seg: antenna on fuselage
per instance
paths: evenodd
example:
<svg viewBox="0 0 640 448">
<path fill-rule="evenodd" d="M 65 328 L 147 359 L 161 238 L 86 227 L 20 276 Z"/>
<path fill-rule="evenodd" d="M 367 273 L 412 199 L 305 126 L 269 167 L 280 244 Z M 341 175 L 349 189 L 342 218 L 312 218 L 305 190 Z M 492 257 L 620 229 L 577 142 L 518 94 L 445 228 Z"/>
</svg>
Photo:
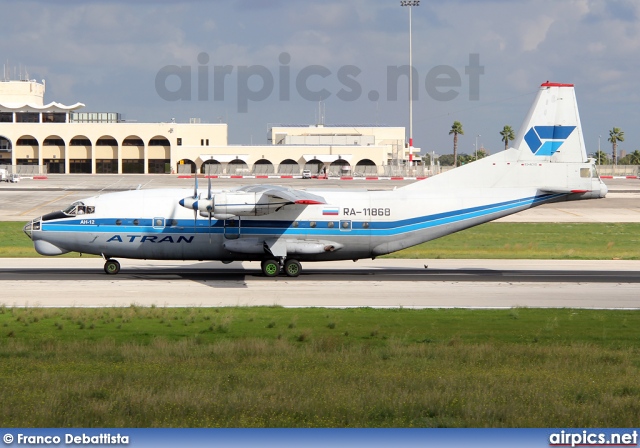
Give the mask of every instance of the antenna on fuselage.
<svg viewBox="0 0 640 448">
<path fill-rule="evenodd" d="M 211 181 L 210 168 L 210 163 L 207 167 L 208 187 L 207 198 L 206 198 L 208 202 L 207 206 L 208 216 L 208 224 L 209 244 L 211 244 L 211 219 L 213 208 L 212 185 Z"/>
<path fill-rule="evenodd" d="M 194 201 L 197 201 L 199 199 L 198 190 L 198 175 L 197 170 L 196 168 L 194 175 L 194 192 L 193 197 Z M 197 233 L 197 212 L 198 214 L 197 202 L 195 202 L 194 208 L 194 234 Z"/>
</svg>

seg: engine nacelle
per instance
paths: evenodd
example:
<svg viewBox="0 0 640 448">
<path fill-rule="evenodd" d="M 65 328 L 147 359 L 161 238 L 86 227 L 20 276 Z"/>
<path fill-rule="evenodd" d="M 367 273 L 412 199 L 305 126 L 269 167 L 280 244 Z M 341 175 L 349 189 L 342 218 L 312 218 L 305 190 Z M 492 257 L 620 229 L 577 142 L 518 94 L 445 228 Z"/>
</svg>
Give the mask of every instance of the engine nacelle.
<svg viewBox="0 0 640 448">
<path fill-rule="evenodd" d="M 257 216 L 269 214 L 275 212 L 280 207 L 289 203 L 288 201 L 281 200 L 277 202 L 271 201 L 270 197 L 262 193 L 248 192 L 221 192 L 213 195 L 211 200 L 190 197 L 180 200 L 179 204 L 186 208 L 200 211 L 202 215 L 206 216 L 210 213 L 217 219 L 228 219 L 237 216 Z"/>
<path fill-rule="evenodd" d="M 225 219 L 224 217 L 229 215 L 236 216 L 257 216 L 264 215 L 275 212 L 278 207 L 284 204 L 274 204 L 270 203 L 269 197 L 261 193 L 249 192 L 224 192 L 213 195 L 213 216 L 217 219 Z"/>
</svg>

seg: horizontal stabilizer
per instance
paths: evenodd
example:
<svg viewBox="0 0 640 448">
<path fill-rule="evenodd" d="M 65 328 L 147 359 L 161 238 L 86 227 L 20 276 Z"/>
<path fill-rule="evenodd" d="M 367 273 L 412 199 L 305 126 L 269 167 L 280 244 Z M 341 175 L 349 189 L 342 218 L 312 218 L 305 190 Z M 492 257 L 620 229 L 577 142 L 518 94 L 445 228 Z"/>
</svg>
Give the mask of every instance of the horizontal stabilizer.
<svg viewBox="0 0 640 448">
<path fill-rule="evenodd" d="M 595 198 L 593 199 L 605 197 L 608 191 L 607 187 L 598 180 L 597 184 L 595 184 L 596 188 L 576 188 L 572 189 L 564 188 L 539 188 L 541 192 L 546 194 L 563 195 L 574 195 L 574 198 L 586 199 Z"/>
<path fill-rule="evenodd" d="M 540 191 L 544 193 L 559 194 L 579 194 L 587 192 L 591 190 L 581 189 L 569 189 L 565 187 L 544 187 L 539 189 Z"/>
</svg>

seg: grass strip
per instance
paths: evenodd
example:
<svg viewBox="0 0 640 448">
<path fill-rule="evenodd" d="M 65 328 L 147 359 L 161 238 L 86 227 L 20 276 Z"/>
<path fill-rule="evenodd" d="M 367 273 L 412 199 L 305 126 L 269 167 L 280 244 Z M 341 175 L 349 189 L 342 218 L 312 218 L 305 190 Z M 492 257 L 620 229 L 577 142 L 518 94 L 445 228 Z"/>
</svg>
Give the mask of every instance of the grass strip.
<svg viewBox="0 0 640 448">
<path fill-rule="evenodd" d="M 78 309 L 0 308 L 0 388 L 3 398 L 0 417 L 3 427 L 636 427 L 640 410 L 640 351 L 637 344 L 640 313 L 632 311 L 522 309 L 500 310 L 315 309 L 253 308 L 130 308 Z"/>
<path fill-rule="evenodd" d="M 640 223 L 488 223 L 476 227 L 391 254 L 386 257 L 397 258 L 430 258 L 529 259 L 614 259 L 636 260 L 640 258 Z M 25 223 L 11 222 L 0 222 L 0 257 L 40 257 L 33 248 L 32 242 L 23 234 L 22 229 Z M 64 255 L 70 257 L 79 257 L 77 253 Z"/>
</svg>

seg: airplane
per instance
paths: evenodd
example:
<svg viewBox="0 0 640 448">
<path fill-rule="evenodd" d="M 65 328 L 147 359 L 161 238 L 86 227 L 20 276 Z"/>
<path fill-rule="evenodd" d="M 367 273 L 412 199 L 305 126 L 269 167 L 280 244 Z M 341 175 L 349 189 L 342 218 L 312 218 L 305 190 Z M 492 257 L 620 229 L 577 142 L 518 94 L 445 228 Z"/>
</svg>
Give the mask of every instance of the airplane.
<svg viewBox="0 0 640 448">
<path fill-rule="evenodd" d="M 541 85 L 533 104 L 519 131 L 512 148 L 412 184 L 387 191 L 304 190 L 272 185 L 258 185 L 212 190 L 210 177 L 206 191 L 199 190 L 196 175 L 193 193 L 188 189 L 145 189 L 103 194 L 74 202 L 65 209 L 35 218 L 23 227 L 39 254 L 51 256 L 72 252 L 101 255 L 105 260 L 104 271 L 112 276 L 120 271 L 120 264 L 115 258 L 174 260 L 260 261 L 263 276 L 274 277 L 283 274 L 294 278 L 302 272 L 301 262 L 371 259 L 550 202 L 603 198 L 608 190 L 597 173 L 595 161 L 587 157 L 573 84 L 546 82 Z"/>
</svg>

